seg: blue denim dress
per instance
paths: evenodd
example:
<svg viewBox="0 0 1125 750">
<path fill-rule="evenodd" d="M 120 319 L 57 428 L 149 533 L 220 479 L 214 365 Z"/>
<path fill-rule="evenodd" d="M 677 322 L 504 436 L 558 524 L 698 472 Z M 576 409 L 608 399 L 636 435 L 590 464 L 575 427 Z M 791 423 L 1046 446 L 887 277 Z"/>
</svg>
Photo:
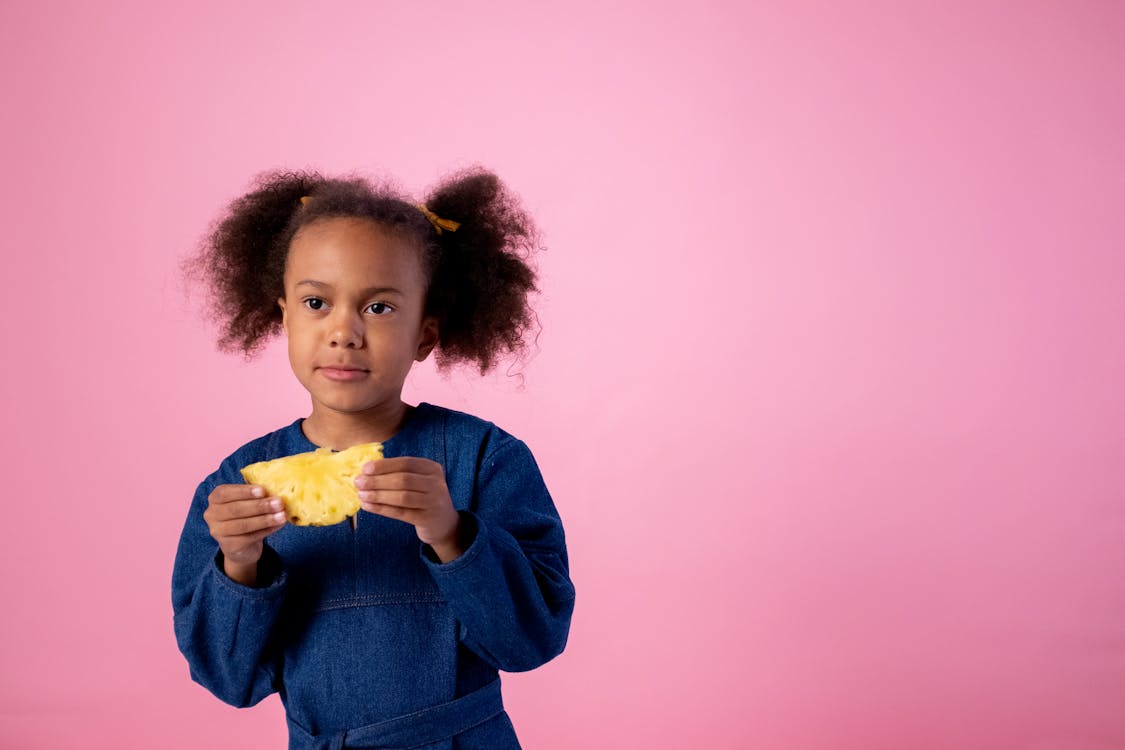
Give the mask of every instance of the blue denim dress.
<svg viewBox="0 0 1125 750">
<path fill-rule="evenodd" d="M 562 523 L 527 445 L 490 423 L 462 413 L 423 403 L 413 411 L 400 432 L 384 443 L 385 456 L 420 456 L 442 463 L 451 496 L 471 542 L 462 556 L 443 565 L 409 524 L 360 511 L 355 530 L 348 521 L 329 527 L 286 526 L 267 538 L 256 587 L 243 586 L 225 576 L 218 547 L 202 518 L 210 492 L 218 484 L 243 482 L 239 470 L 247 464 L 316 449 L 301 431 L 301 420 L 240 447 L 197 487 L 178 548 L 172 582 L 175 635 L 194 679 L 228 704 L 250 707 L 276 690 L 285 708 L 292 750 L 343 748 L 507 749 L 520 747 L 501 700 L 498 671 L 530 671 L 559 654 L 566 644 L 574 600 Z"/>
</svg>

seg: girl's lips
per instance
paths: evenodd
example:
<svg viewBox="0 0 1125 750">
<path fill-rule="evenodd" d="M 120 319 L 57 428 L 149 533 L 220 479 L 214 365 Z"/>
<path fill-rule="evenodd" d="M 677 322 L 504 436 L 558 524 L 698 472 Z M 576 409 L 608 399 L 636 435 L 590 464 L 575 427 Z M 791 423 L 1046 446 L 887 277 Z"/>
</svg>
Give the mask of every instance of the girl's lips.
<svg viewBox="0 0 1125 750">
<path fill-rule="evenodd" d="M 341 381 L 345 382 L 359 380 L 363 378 L 368 374 L 368 370 L 348 368 L 328 367 L 322 367 L 317 369 L 323 376 L 331 380 Z"/>
</svg>

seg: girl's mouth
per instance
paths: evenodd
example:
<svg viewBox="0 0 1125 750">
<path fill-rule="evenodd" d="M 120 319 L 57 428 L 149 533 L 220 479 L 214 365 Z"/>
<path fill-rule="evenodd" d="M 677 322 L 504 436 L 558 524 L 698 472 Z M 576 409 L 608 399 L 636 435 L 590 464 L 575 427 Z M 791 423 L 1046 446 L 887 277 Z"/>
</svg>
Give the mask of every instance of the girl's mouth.
<svg viewBox="0 0 1125 750">
<path fill-rule="evenodd" d="M 317 370 L 325 377 L 332 380 L 345 382 L 359 380 L 363 378 L 368 374 L 367 370 L 352 368 L 330 367 L 322 367 Z"/>
</svg>

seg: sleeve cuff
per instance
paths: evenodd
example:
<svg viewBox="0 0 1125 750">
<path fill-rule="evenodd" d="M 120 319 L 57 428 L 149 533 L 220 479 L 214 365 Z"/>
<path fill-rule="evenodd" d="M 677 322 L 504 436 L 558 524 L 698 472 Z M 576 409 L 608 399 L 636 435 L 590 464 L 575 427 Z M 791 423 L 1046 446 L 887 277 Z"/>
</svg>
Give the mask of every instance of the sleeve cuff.
<svg viewBox="0 0 1125 750">
<path fill-rule="evenodd" d="M 484 543 L 480 537 L 484 536 L 483 524 L 477 516 L 471 512 L 462 510 L 458 511 L 461 521 L 461 541 L 465 548 L 463 553 L 457 558 L 446 563 L 442 562 L 429 544 L 421 544 L 421 551 L 422 558 L 433 571 L 450 572 L 458 569 L 470 563 L 479 553 Z"/>
<path fill-rule="evenodd" d="M 212 567 L 212 572 L 222 586 L 242 597 L 251 598 L 271 598 L 276 595 L 284 588 L 286 581 L 286 575 L 282 565 L 280 556 L 266 543 L 263 548 L 263 553 L 258 565 L 258 586 L 247 586 L 231 579 L 225 573 L 223 569 L 223 555 L 221 549 L 216 553 Z"/>
</svg>

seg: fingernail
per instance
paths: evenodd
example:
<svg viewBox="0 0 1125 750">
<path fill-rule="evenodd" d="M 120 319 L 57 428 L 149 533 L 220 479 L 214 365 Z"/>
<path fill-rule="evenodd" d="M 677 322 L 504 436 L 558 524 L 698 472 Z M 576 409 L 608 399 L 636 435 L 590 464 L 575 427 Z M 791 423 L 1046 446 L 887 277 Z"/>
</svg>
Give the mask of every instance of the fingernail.
<svg viewBox="0 0 1125 750">
<path fill-rule="evenodd" d="M 276 522 L 284 522 L 285 518 L 285 514 L 280 512 L 273 515 L 273 520 Z"/>
<path fill-rule="evenodd" d="M 255 487 L 251 490 L 254 497 L 259 497 L 259 498 L 264 496 L 264 490 L 260 487 Z"/>
<path fill-rule="evenodd" d="M 270 506 L 273 510 L 278 511 L 282 510 L 282 501 L 276 498 L 270 501 Z"/>
</svg>

